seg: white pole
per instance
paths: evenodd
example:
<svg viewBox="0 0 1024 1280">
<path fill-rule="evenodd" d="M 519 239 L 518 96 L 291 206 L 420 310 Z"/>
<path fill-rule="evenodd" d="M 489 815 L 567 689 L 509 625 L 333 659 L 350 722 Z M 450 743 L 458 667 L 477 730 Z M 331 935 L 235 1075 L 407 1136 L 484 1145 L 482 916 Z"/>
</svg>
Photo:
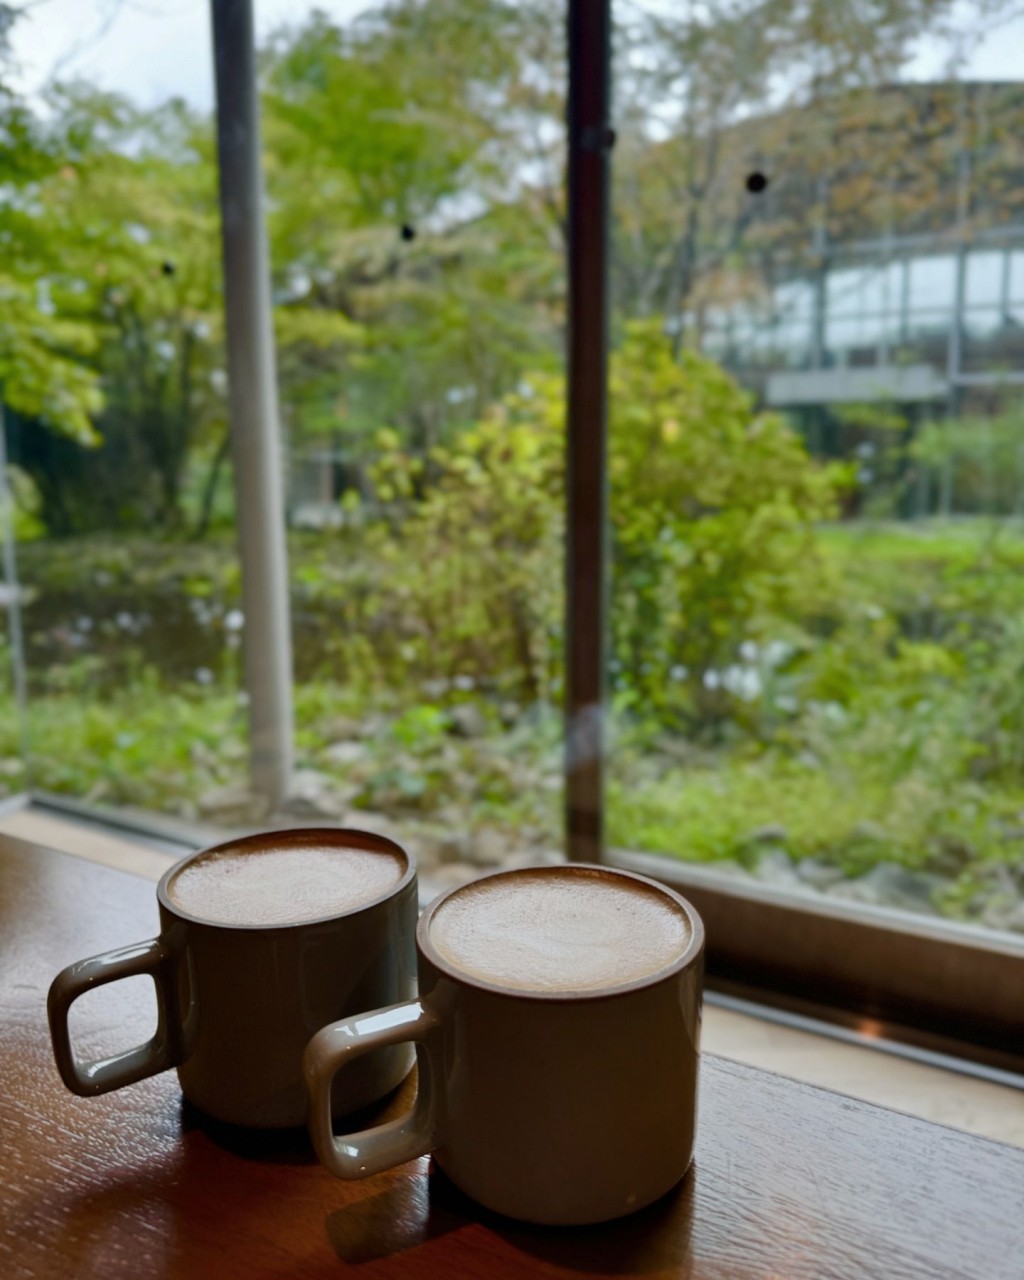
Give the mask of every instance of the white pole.
<svg viewBox="0 0 1024 1280">
<path fill-rule="evenodd" d="M 281 440 L 279 426 L 268 247 L 263 208 L 258 90 L 251 0 L 212 0 L 220 191 L 232 450 L 245 622 L 244 637 L 245 680 L 249 701 L 250 769 L 253 788 L 276 809 L 288 794 L 293 762 L 292 657 Z"/>
</svg>

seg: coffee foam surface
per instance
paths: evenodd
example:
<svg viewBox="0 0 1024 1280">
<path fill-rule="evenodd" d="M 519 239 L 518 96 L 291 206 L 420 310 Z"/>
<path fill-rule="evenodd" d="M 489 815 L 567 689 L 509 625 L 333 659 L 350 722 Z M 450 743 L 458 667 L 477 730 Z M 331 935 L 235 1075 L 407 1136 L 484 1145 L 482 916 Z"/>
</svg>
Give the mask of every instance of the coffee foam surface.
<svg viewBox="0 0 1024 1280">
<path fill-rule="evenodd" d="M 690 924 L 682 909 L 653 887 L 598 874 L 548 870 L 486 880 L 459 891 L 439 906 L 430 924 L 430 939 L 443 959 L 453 967 L 486 982 L 518 990 L 568 994 L 625 985 L 666 968 L 681 956 L 691 938 Z"/>
<path fill-rule="evenodd" d="M 290 843 L 282 849 L 223 849 L 192 862 L 174 877 L 167 888 L 172 903 L 192 915 L 213 923 L 254 926 L 296 923 L 355 909 L 381 896 L 398 883 L 405 871 L 404 861 L 397 855 L 346 847 Z"/>
</svg>

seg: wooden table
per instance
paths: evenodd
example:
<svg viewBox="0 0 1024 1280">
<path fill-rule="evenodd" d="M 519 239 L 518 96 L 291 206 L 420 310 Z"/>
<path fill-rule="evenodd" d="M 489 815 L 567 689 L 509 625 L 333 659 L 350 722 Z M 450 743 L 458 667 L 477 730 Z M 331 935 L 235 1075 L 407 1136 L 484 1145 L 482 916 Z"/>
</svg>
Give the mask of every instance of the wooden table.
<svg viewBox="0 0 1024 1280">
<path fill-rule="evenodd" d="M 695 1166 L 679 1189 L 654 1207 L 623 1221 L 590 1229 L 537 1229 L 495 1218 L 464 1199 L 425 1159 L 358 1184 L 335 1181 L 317 1166 L 303 1134 L 255 1135 L 226 1131 L 183 1107 L 173 1072 L 99 1099 L 78 1099 L 65 1091 L 53 1065 L 45 1019 L 45 995 L 53 974 L 71 960 L 150 936 L 157 926 L 154 886 L 140 878 L 0 836 L 0 1177 L 0 1277 L 144 1277 L 445 1277 L 685 1276 L 701 1280 L 939 1280 L 944 1277 L 1010 1280 L 1024 1279 L 1024 1152 L 708 1056 L 702 1062 L 699 1139 Z M 147 1035 L 155 1016 L 146 978 L 122 984 L 114 1013 L 82 1000 L 76 1033 L 83 1054 L 112 1052 Z"/>
</svg>

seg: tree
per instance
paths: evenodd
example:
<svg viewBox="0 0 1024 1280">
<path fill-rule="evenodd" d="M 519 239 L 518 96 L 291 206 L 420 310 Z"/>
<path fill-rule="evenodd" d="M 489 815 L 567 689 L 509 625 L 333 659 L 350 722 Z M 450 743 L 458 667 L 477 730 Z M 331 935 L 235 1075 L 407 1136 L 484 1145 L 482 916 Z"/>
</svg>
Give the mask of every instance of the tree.
<svg viewBox="0 0 1024 1280">
<path fill-rule="evenodd" d="M 178 101 L 152 113 L 140 112 L 123 98 L 76 85 L 55 87 L 50 96 L 52 120 L 46 143 L 60 165 L 34 187 L 31 225 L 41 248 L 31 266 L 55 316 L 91 335 L 88 374 L 105 388 L 104 405 L 90 405 L 88 432 L 77 443 L 94 446 L 88 451 L 53 440 L 54 424 L 42 417 L 35 438 L 23 433 L 21 457 L 43 494 L 46 523 L 56 532 L 134 524 L 175 528 L 181 521 L 181 481 L 188 452 L 224 417 L 223 395 L 215 375 L 222 368 L 218 237 L 215 175 L 209 126 Z"/>
<path fill-rule="evenodd" d="M 524 213 L 521 154 L 510 155 L 510 139 L 529 112 L 522 99 L 522 62 L 518 40 L 526 19 L 518 7 L 496 0 L 444 0 L 430 5 L 406 0 L 374 9 L 345 30 L 316 15 L 304 26 L 279 32 L 265 58 L 265 111 L 275 273 L 285 310 L 303 310 L 307 343 L 295 345 L 284 368 L 283 393 L 294 438 L 334 429 L 357 448 L 385 424 L 396 427 L 419 449 L 439 443 L 456 424 L 472 422 L 553 344 L 559 315 L 561 262 L 542 222 Z"/>
</svg>

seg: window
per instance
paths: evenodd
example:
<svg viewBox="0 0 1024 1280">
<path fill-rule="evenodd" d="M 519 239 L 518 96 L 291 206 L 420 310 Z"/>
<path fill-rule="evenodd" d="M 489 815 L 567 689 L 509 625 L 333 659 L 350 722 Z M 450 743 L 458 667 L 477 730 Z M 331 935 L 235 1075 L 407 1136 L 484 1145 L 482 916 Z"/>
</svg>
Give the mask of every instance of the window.
<svg viewBox="0 0 1024 1280">
<path fill-rule="evenodd" d="M 937 27 L 916 45 L 898 15 L 816 44 L 796 9 L 762 42 L 700 5 L 616 4 L 609 457 L 594 445 L 605 379 L 600 165 L 612 139 L 594 102 L 571 101 L 575 206 L 565 208 L 565 15 L 545 6 L 399 4 L 257 7 L 270 300 L 263 300 L 259 254 L 222 274 L 218 192 L 256 207 L 241 158 L 218 171 L 207 14 L 119 13 L 84 51 L 51 49 L 39 34 L 53 10 L 23 13 L 12 36 L 31 73 L 3 64 L 25 154 L 0 203 L 11 333 L 3 364 L 7 448 L 22 590 L 4 641 L 28 698 L 4 689 L 0 783 L 104 805 L 228 826 L 319 820 L 387 827 L 409 842 L 438 881 L 456 882 L 487 866 L 561 857 L 565 805 L 572 853 L 614 859 L 684 883 L 709 922 L 716 982 L 776 987 L 797 1003 L 825 999 L 971 1043 L 992 1063 L 1018 1017 L 1024 904 L 1021 828 L 1022 392 L 1016 334 L 1024 314 L 1024 237 L 1017 232 L 1015 150 L 1024 99 L 987 71 L 991 47 L 958 11 L 975 40 L 959 81 L 932 72 L 944 37 Z M 601 85 L 600 6 L 571 5 L 576 84 Z M 254 495 L 269 475 L 285 509 L 290 625 L 272 638 L 262 622 L 282 623 L 272 516 Z M 245 366 L 271 316 L 277 351 L 273 383 Z M 605 670 L 600 669 L 602 540 L 612 567 Z M 77 78 L 63 89 L 46 78 L 64 52 Z M 233 412 L 243 443 L 235 476 L 227 426 Z M 566 772 L 562 711 L 572 711 Z M 254 328 L 237 353 L 238 319 Z M 571 369 L 562 368 L 568 308 Z"/>
<path fill-rule="evenodd" d="M 753 47 L 733 9 L 728 22 L 697 6 L 618 5 L 618 109 L 612 223 L 616 251 L 646 239 L 654 285 L 636 289 L 643 272 L 616 275 L 610 403 L 610 740 L 607 823 L 612 856 L 715 891 L 736 975 L 757 956 L 777 976 L 810 961 L 795 935 L 802 912 L 852 904 L 915 915 L 926 930 L 967 922 L 1000 933 L 1024 932 L 1024 855 L 1013 824 L 1020 784 L 1016 745 L 1024 736 L 1015 676 L 1000 686 L 1024 612 L 1018 545 L 1024 417 L 1019 388 L 1020 355 L 1008 344 L 1004 297 L 1016 278 L 1011 188 L 995 176 L 1015 172 L 1016 146 L 994 121 L 1024 120 L 1024 98 L 1017 85 L 989 84 L 984 40 L 960 81 L 924 77 L 921 50 L 894 29 L 854 24 L 815 44 L 796 10 Z M 658 310 L 683 317 L 700 305 L 740 316 L 728 371 L 697 325 L 658 329 Z M 806 315 L 807 370 L 793 374 L 780 333 L 748 301 L 765 295 Z M 931 128 L 940 117 L 948 122 L 941 164 Z M 768 924 L 767 901 L 792 914 L 784 926 Z M 923 40 L 930 57 L 942 42 L 937 28 Z M 986 154 L 972 181 L 970 156 Z"/>
</svg>

